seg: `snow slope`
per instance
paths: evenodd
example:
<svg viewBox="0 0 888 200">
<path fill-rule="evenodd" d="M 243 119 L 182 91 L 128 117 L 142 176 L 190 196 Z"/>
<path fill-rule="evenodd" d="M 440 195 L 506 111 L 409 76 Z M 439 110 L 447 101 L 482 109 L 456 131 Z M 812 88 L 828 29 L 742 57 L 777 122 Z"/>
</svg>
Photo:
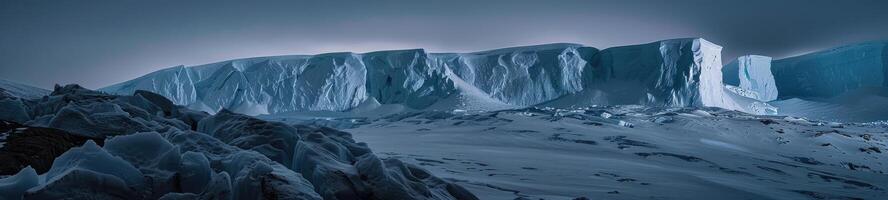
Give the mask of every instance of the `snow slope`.
<svg viewBox="0 0 888 200">
<path fill-rule="evenodd" d="M 27 85 L 0 79 L 0 97 L 5 96 L 10 96 L 18 98 L 31 99 L 41 98 L 42 97 L 49 94 L 51 91 L 44 89 Z"/>
</svg>

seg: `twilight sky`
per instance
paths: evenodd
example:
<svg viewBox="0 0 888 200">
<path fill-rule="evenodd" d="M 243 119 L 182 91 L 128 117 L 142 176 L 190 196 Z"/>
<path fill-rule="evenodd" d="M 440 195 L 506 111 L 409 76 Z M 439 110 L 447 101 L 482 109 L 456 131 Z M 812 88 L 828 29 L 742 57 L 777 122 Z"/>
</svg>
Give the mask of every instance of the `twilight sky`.
<svg viewBox="0 0 888 200">
<path fill-rule="evenodd" d="M 726 61 L 745 54 L 755 54 L 784 57 L 850 43 L 888 39 L 888 0 L 738 0 L 734 1 L 694 0 L 614 0 L 610 1 L 530 0 L 483 1 L 479 0 L 439 1 L 404 0 L 400 1 L 208 1 L 44 0 L 28 1 L 4 0 L 0 2 L 0 78 L 47 88 L 56 83 L 78 83 L 89 88 L 97 88 L 131 79 L 159 69 L 177 65 L 193 65 L 246 57 L 293 54 L 313 54 L 336 51 L 362 52 L 391 49 L 424 48 L 432 52 L 463 52 L 524 45 L 562 42 L 577 43 L 600 48 L 645 43 L 671 38 L 702 37 L 724 47 L 723 56 Z"/>
</svg>

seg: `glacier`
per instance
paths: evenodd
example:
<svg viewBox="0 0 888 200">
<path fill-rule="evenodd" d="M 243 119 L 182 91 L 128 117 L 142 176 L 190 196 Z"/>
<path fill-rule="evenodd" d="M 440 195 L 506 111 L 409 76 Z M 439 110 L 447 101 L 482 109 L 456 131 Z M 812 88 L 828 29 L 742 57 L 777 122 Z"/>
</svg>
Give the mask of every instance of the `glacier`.
<svg viewBox="0 0 888 200">
<path fill-rule="evenodd" d="M 0 97 L 11 97 L 28 99 L 32 99 L 39 98 L 43 96 L 47 95 L 51 92 L 48 90 L 32 86 L 18 83 L 2 79 L 0 79 Z"/>
<path fill-rule="evenodd" d="M 888 87 L 886 80 L 888 73 L 888 42 L 870 42 L 841 47 L 799 56 L 776 60 L 772 62 L 772 70 L 779 93 L 779 99 L 802 98 L 825 98 L 834 97 L 858 88 L 871 87 Z"/>
<path fill-rule="evenodd" d="M 822 120 L 849 122 L 867 122 L 888 120 L 888 81 L 888 42 L 876 41 L 849 45 L 782 59 L 773 59 L 769 57 L 755 55 L 743 56 L 723 67 L 725 86 L 734 94 L 755 99 L 762 102 L 766 102 L 777 110 L 774 114 L 787 115 Z"/>
<path fill-rule="evenodd" d="M 251 115 L 312 111 L 349 111 L 365 104 L 401 105 L 414 110 L 495 110 L 543 105 L 569 107 L 573 106 L 635 104 L 658 106 L 711 106 L 751 111 L 749 102 L 732 100 L 722 87 L 721 47 L 702 38 L 689 38 L 659 41 L 647 44 L 612 48 L 602 50 L 577 44 L 562 43 L 508 48 L 469 53 L 429 53 L 421 49 L 383 51 L 366 53 L 337 53 L 249 58 L 188 67 L 180 66 L 165 69 L 128 81 L 99 89 L 113 94 L 128 95 L 138 90 L 150 91 L 168 98 L 176 104 L 211 113 L 224 109 Z"/>
</svg>

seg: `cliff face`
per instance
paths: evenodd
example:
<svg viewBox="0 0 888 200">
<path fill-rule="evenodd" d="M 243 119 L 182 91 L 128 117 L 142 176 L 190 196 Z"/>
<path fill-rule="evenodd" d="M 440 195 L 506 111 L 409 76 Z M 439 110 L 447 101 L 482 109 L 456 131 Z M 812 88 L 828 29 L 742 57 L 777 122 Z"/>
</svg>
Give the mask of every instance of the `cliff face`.
<svg viewBox="0 0 888 200">
<path fill-rule="evenodd" d="M 721 84 L 721 47 L 702 39 L 675 39 L 634 46 L 618 47 L 602 50 L 575 44 L 553 44 L 510 48 L 470 53 L 429 53 L 421 49 L 372 52 L 363 54 L 347 53 L 334 53 L 309 56 L 283 56 L 241 59 L 190 67 L 179 66 L 155 72 L 139 78 L 100 89 L 113 94 L 131 94 L 136 90 L 152 91 L 171 99 L 174 103 L 213 113 L 223 108 L 246 114 L 261 114 L 294 111 L 346 111 L 370 100 L 383 104 L 399 104 L 412 109 L 465 109 L 488 110 L 500 108 L 526 107 L 547 103 L 551 106 L 607 105 L 612 104 L 636 104 L 666 106 L 710 106 L 734 108 L 725 102 Z M 597 97 L 584 98 L 589 95 Z"/>
</svg>

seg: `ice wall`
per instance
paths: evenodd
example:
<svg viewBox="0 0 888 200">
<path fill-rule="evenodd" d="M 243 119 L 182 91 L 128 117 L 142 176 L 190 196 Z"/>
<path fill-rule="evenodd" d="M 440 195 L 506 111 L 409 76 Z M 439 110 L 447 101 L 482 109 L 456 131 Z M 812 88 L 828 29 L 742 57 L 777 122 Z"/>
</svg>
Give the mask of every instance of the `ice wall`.
<svg viewBox="0 0 888 200">
<path fill-rule="evenodd" d="M 519 47 L 464 54 L 430 54 L 421 49 L 372 52 L 367 54 L 344 53 L 333 53 L 310 56 L 289 56 L 250 58 L 190 67 L 179 66 L 152 73 L 136 79 L 100 89 L 113 94 L 131 94 L 138 89 L 155 92 L 169 98 L 175 103 L 211 113 L 226 108 L 240 113 L 257 114 L 297 111 L 342 111 L 350 109 L 371 98 L 383 104 L 402 104 L 410 108 L 419 109 L 426 108 L 456 93 L 463 93 L 475 99 L 490 100 L 512 105 L 528 106 L 551 100 L 582 89 L 581 73 L 587 65 L 586 59 L 597 53 L 596 49 L 575 44 L 553 44 L 528 47 Z M 482 92 L 467 92 L 454 86 L 455 80 Z"/>
<path fill-rule="evenodd" d="M 511 105 L 522 106 L 529 106 L 555 99 L 563 95 L 574 93 L 583 90 L 582 79 L 582 74 L 587 65 L 587 59 L 597 53 L 597 49 L 576 44 L 550 44 L 544 45 L 509 48 L 481 52 L 460 54 L 436 54 L 433 62 L 441 68 L 448 68 L 457 76 L 452 78 L 460 79 L 484 92 L 492 98 Z"/>
<path fill-rule="evenodd" d="M 601 51 L 595 58 L 591 67 L 584 80 L 586 100 L 593 104 L 607 105 L 624 104 L 634 104 L 668 106 L 714 106 L 719 107 L 726 106 L 724 92 L 721 88 L 722 82 L 720 54 L 721 47 L 705 40 L 697 38 L 668 40 L 639 45 L 609 48 Z M 584 101 L 580 99 L 571 101 Z M 567 104 L 571 102 L 562 102 Z"/>
<path fill-rule="evenodd" d="M 738 58 L 723 67 L 724 82 L 729 89 L 740 95 L 765 102 L 777 99 L 778 93 L 774 77 L 771 71 L 771 57 L 755 55 L 746 55 Z"/>
<path fill-rule="evenodd" d="M 713 106 L 735 109 L 733 102 L 725 97 L 722 84 L 720 53 L 721 47 L 702 39 L 689 38 L 662 41 L 640 45 L 610 48 L 602 51 L 576 44 L 557 44 L 517 47 L 470 53 L 428 53 L 421 49 L 385 51 L 365 53 L 333 53 L 308 56 L 284 56 L 241 59 L 191 67 L 181 66 L 163 70 L 129 81 L 101 89 L 112 94 L 131 94 L 136 90 L 149 90 L 170 98 L 174 103 L 213 113 L 224 108 L 240 113 L 251 114 L 278 113 L 292 111 L 347 111 L 366 101 L 373 101 L 383 104 L 398 104 L 413 109 L 494 109 L 542 105 L 560 107 L 587 105 L 637 104 L 667 106 Z"/>
<path fill-rule="evenodd" d="M 834 97 L 851 90 L 864 87 L 883 87 L 888 86 L 885 80 L 888 75 L 888 42 L 873 42 L 841 47 L 829 50 L 778 60 L 772 61 L 772 70 L 779 93 L 779 99 L 802 98 L 825 98 Z"/>
</svg>

